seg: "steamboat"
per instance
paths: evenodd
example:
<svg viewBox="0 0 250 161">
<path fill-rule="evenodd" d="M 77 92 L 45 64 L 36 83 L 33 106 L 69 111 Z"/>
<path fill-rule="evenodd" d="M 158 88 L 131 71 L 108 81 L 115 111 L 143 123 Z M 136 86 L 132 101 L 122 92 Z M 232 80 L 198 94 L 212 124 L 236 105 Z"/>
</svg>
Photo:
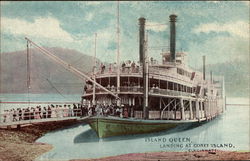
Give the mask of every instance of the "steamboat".
<svg viewBox="0 0 250 161">
<path fill-rule="evenodd" d="M 82 104 L 93 108 L 91 116 L 85 119 L 85 120 L 100 138 L 120 135 L 137 134 L 155 132 L 166 130 L 176 127 L 182 124 L 200 123 L 211 120 L 224 112 L 225 103 L 224 79 L 221 77 L 213 78 L 212 71 L 209 79 L 206 79 L 205 60 L 206 56 L 203 56 L 203 72 L 195 71 L 186 65 L 186 59 L 187 53 L 183 52 L 176 52 L 176 21 L 177 15 L 173 14 L 169 16 L 170 20 L 170 51 L 160 53 L 162 57 L 162 62 L 156 62 L 153 58 L 149 59 L 147 47 L 147 37 L 145 33 L 146 19 L 142 17 L 139 20 L 139 61 L 136 65 L 133 61 L 120 65 L 119 58 L 119 47 L 117 55 L 117 62 L 108 68 L 103 67 L 99 70 L 96 69 L 96 64 L 94 64 L 94 71 L 87 77 L 91 78 L 86 83 L 85 91 L 82 97 Z M 112 107 L 112 111 L 105 115 L 101 112 L 95 112 L 97 108 L 104 110 L 98 107 L 101 105 Z M 118 115 L 114 114 L 117 109 L 120 114 Z"/>
<path fill-rule="evenodd" d="M 80 119 L 91 125 L 90 126 L 96 133 L 99 138 L 121 135 L 138 134 L 154 132 L 171 129 L 183 124 L 197 124 L 211 120 L 224 112 L 225 106 L 225 98 L 224 81 L 223 77 L 217 77 L 210 75 L 210 79 L 206 79 L 205 60 L 206 56 L 203 56 L 203 72 L 195 71 L 186 65 L 186 52 L 176 52 L 176 15 L 173 14 L 169 16 L 170 20 L 170 51 L 160 53 L 162 57 L 162 61 L 158 62 L 148 56 L 148 49 L 147 45 L 148 39 L 145 33 L 146 19 L 142 17 L 139 20 L 139 61 L 136 65 L 134 62 L 123 63 L 120 65 L 119 55 L 119 24 L 117 30 L 117 52 L 116 63 L 112 64 L 107 69 L 103 64 L 98 71 L 96 65 L 96 59 L 94 62 L 93 72 L 89 74 L 84 73 L 58 57 L 43 47 L 26 37 L 27 43 L 27 62 L 29 62 L 30 56 L 29 47 L 33 46 L 46 56 L 77 76 L 84 81 L 86 81 L 84 92 L 81 99 L 81 106 L 88 111 L 88 116 Z M 28 73 L 27 78 L 29 87 L 30 77 Z M 31 67 L 27 63 L 27 71 Z M 117 16 L 118 22 L 119 23 L 119 16 Z M 118 5 L 118 14 L 119 12 L 119 3 Z"/>
</svg>

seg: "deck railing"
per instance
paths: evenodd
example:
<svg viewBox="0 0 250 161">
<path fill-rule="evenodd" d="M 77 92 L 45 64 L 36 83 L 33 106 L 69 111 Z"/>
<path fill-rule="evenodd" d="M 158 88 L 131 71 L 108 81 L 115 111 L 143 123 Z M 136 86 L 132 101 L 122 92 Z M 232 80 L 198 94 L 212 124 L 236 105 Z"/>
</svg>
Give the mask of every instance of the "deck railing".
<svg viewBox="0 0 250 161">
<path fill-rule="evenodd" d="M 7 124 L 15 122 L 15 123 L 28 120 L 36 120 L 45 119 L 60 118 L 71 117 L 75 117 L 86 116 L 87 114 L 86 110 L 80 109 L 55 109 L 57 108 L 49 110 L 39 112 L 38 110 L 25 111 L 21 111 L 19 112 L 18 110 L 5 112 L 0 114 L 0 124 Z"/>
<path fill-rule="evenodd" d="M 178 96 L 188 96 L 186 97 L 192 96 L 192 93 L 190 93 L 179 91 L 172 90 L 166 89 L 154 88 L 154 87 L 149 89 L 149 94 L 159 94 L 163 95 Z M 124 87 L 120 87 L 120 92 L 138 93 L 143 93 L 143 88 L 141 87 L 135 87 L 137 86 L 132 87 L 128 87 L 122 86 Z M 96 88 L 96 94 L 100 94 L 104 93 L 102 94 L 108 93 L 103 90 L 98 88 Z M 107 87 L 107 89 L 113 92 L 117 92 L 117 88 L 115 87 Z M 86 94 L 92 94 L 93 90 L 94 89 L 87 89 L 86 92 Z"/>
<path fill-rule="evenodd" d="M 186 81 L 190 82 L 191 81 L 189 77 L 185 76 L 179 74 L 175 71 L 159 68 L 158 66 L 150 66 L 149 69 L 149 74 L 155 74 L 161 76 L 167 77 L 171 79 L 175 79 L 179 80 Z M 141 74 L 142 76 L 142 67 L 140 66 L 136 66 L 138 67 L 120 67 L 120 73 L 121 75 L 126 74 L 124 75 L 129 74 L 131 75 L 136 74 L 136 75 Z M 99 69 L 96 74 L 96 75 L 100 76 L 104 76 L 115 75 L 117 74 L 117 68 L 106 69 L 106 68 L 104 69 Z"/>
</svg>

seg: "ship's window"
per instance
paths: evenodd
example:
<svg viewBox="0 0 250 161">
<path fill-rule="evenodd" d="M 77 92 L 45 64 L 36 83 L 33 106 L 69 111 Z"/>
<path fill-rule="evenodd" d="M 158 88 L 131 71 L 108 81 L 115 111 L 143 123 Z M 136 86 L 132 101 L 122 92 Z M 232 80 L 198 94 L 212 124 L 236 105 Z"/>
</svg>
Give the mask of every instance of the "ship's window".
<svg viewBox="0 0 250 161">
<path fill-rule="evenodd" d="M 116 87 L 117 85 L 116 81 L 116 77 L 111 77 L 110 80 L 110 85 L 111 87 L 114 86 Z"/>
<path fill-rule="evenodd" d="M 139 82 L 137 81 L 139 81 L 137 77 L 130 77 L 129 80 L 131 86 L 138 86 Z"/>
<path fill-rule="evenodd" d="M 160 83 L 160 88 L 163 89 L 167 89 L 168 84 L 167 83 L 169 82 L 161 80 Z"/>
<path fill-rule="evenodd" d="M 173 83 L 174 90 L 177 91 L 178 89 L 177 85 L 179 84 Z"/>
<path fill-rule="evenodd" d="M 196 93 L 196 87 L 193 87 L 193 93 Z"/>
<path fill-rule="evenodd" d="M 105 87 L 107 87 L 109 83 L 109 78 L 102 78 L 101 81 L 101 85 Z"/>
<path fill-rule="evenodd" d="M 173 90 L 173 82 L 168 82 L 168 88 L 169 90 Z"/>
<path fill-rule="evenodd" d="M 121 86 L 128 86 L 129 82 L 128 81 L 128 77 L 121 77 L 120 81 L 121 79 Z"/>
<path fill-rule="evenodd" d="M 140 78 L 140 87 L 143 87 L 143 80 L 144 79 Z"/>
</svg>

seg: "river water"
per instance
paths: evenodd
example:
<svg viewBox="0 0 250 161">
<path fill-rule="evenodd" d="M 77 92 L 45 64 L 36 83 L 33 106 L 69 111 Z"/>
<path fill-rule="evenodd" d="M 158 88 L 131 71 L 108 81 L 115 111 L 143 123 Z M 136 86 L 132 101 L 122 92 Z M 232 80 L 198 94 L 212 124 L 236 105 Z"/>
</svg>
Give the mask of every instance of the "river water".
<svg viewBox="0 0 250 161">
<path fill-rule="evenodd" d="M 236 151 L 250 151 L 249 131 L 250 133 L 249 124 L 249 106 L 229 105 L 231 106 L 227 106 L 226 112 L 222 115 L 211 121 L 199 125 L 185 126 L 180 126 L 174 129 L 157 133 L 145 134 L 139 135 L 121 136 L 102 139 L 99 139 L 91 128 L 86 124 L 79 124 L 66 128 L 54 131 L 53 131 L 38 139 L 37 142 L 41 142 L 51 144 L 54 148 L 50 151 L 37 158 L 36 160 L 65 160 L 85 158 L 96 158 L 132 153 L 156 152 L 159 151 L 184 151 L 207 150 L 215 150 L 213 149 Z M 241 104 L 245 104 L 249 103 L 249 99 L 240 98 L 229 98 L 226 103 Z M 1 104 L 1 108 L 7 108 L 5 104 Z M 5 100 L 9 101 L 10 97 Z M 77 99 L 73 99 L 73 101 L 77 101 Z M 76 98 L 75 96 L 71 98 Z"/>
</svg>

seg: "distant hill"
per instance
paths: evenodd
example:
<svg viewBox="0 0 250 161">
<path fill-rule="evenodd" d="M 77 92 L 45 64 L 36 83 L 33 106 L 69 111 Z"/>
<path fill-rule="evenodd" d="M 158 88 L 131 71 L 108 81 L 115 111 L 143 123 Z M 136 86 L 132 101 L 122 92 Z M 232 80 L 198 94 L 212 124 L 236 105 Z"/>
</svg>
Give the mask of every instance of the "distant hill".
<svg viewBox="0 0 250 161">
<path fill-rule="evenodd" d="M 83 81 L 70 72 L 65 69 L 53 61 L 49 59 L 37 50 L 31 48 L 31 86 L 30 93 L 52 93 L 75 94 L 82 93 L 83 85 Z M 17 51 L 15 52 L 5 53 L 1 53 L 2 70 L 1 75 L 1 93 L 23 93 L 27 92 L 27 70 L 26 51 Z M 50 51 L 65 61 L 71 64 L 75 67 L 84 72 L 91 72 L 92 68 L 93 57 L 86 55 L 74 50 L 59 48 L 46 48 Z"/>
<path fill-rule="evenodd" d="M 208 74 L 210 70 L 211 72 L 212 70 L 215 75 L 224 75 L 225 80 L 226 94 L 227 96 L 234 97 L 249 97 L 250 88 L 249 90 L 250 74 L 250 65 L 247 59 L 246 61 L 235 60 L 230 62 L 222 63 L 219 64 L 207 65 L 206 70 Z"/>
<path fill-rule="evenodd" d="M 74 94 L 78 94 L 82 93 L 84 82 L 70 72 L 66 70 L 43 55 L 36 50 L 32 49 L 31 52 L 32 57 L 31 60 L 31 86 L 30 93 L 51 93 Z M 27 93 L 27 76 L 26 67 L 27 69 L 26 60 L 26 51 L 16 51 L 18 52 L 1 53 L 2 70 L 1 75 L 1 93 Z M 208 74 L 211 69 L 214 75 L 224 75 L 225 77 L 226 95 L 232 97 L 249 97 L 249 80 L 250 74 L 248 61 L 232 61 L 226 63 L 207 65 L 206 70 Z M 93 57 L 83 54 L 75 50 L 66 49 L 60 48 L 46 48 L 50 51 L 67 62 L 71 64 L 75 67 L 84 72 L 90 72 L 92 68 Z M 207 79 L 209 76 L 207 73 Z"/>
</svg>

